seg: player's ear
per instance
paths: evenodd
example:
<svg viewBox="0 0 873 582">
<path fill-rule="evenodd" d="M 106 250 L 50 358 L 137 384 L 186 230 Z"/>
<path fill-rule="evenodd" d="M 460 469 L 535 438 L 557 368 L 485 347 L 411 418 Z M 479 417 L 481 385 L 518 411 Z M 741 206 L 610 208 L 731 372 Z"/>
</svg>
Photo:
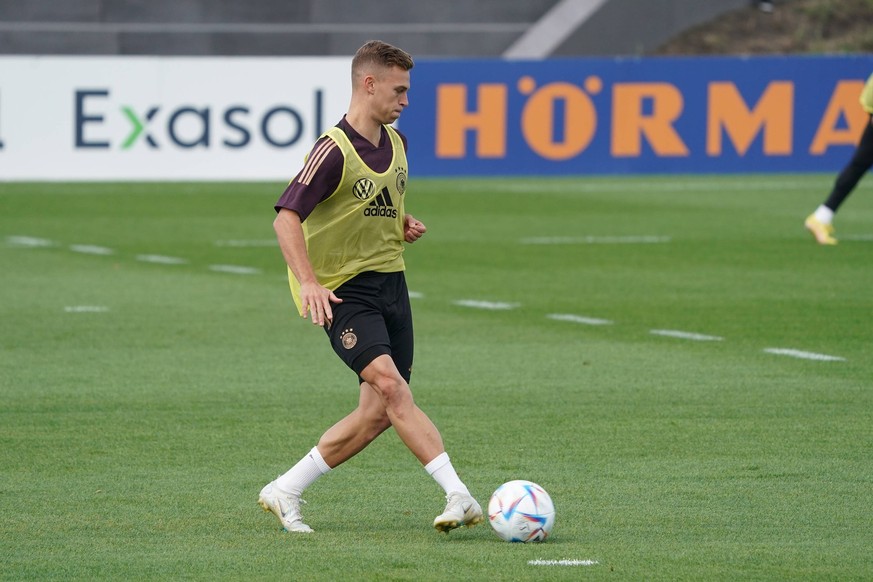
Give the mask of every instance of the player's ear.
<svg viewBox="0 0 873 582">
<path fill-rule="evenodd" d="M 367 91 L 371 95 L 375 93 L 375 86 L 376 80 L 373 75 L 366 75 L 364 78 L 364 85 Z"/>
</svg>

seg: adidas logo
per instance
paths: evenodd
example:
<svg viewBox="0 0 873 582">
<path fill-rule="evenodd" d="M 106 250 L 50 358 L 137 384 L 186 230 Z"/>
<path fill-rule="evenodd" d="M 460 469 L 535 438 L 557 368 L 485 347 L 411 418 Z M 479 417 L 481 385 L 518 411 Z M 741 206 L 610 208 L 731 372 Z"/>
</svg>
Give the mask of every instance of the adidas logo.
<svg viewBox="0 0 873 582">
<path fill-rule="evenodd" d="M 395 218 L 397 217 L 397 210 L 394 206 L 387 188 L 384 188 L 369 204 L 364 210 L 364 216 Z"/>
</svg>

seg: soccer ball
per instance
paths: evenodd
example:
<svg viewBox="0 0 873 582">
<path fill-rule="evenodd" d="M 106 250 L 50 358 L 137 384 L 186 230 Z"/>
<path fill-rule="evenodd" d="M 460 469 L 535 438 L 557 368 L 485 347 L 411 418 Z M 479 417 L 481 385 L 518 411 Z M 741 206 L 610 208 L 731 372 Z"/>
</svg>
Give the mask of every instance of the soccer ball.
<svg viewBox="0 0 873 582">
<path fill-rule="evenodd" d="M 549 495 L 541 486 L 527 480 L 514 480 L 503 484 L 492 494 L 488 506 L 488 516 L 490 524 L 497 535 L 506 542 L 543 542 L 549 535 L 555 523 L 555 512 L 554 505 Z"/>
</svg>

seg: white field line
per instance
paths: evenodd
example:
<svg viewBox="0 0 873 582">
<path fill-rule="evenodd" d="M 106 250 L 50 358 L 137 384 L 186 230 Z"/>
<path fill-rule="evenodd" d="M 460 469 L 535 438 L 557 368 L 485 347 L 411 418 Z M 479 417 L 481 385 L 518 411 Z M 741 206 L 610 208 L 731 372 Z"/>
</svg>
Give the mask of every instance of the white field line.
<svg viewBox="0 0 873 582">
<path fill-rule="evenodd" d="M 577 237 L 561 236 L 537 237 L 528 237 L 520 239 L 520 244 L 533 245 L 562 245 L 585 244 L 656 244 L 667 243 L 671 241 L 671 237 L 667 236 L 643 235 L 633 235 L 631 236 L 581 236 Z"/>
<path fill-rule="evenodd" d="M 409 298 L 414 299 L 419 299 L 424 298 L 424 294 L 420 292 L 414 291 L 409 291 L 408 294 Z"/>
<path fill-rule="evenodd" d="M 465 299 L 454 301 L 453 304 L 464 307 L 491 310 L 513 310 L 521 305 L 517 303 L 495 302 L 478 300 Z"/>
<path fill-rule="evenodd" d="M 527 565 L 538 566 L 592 566 L 600 564 L 597 560 L 586 559 L 584 560 L 574 559 L 548 560 L 538 559 L 527 561 Z"/>
<path fill-rule="evenodd" d="M 613 324 L 613 321 L 609 320 L 570 314 L 550 314 L 545 317 L 553 320 L 562 321 L 594 326 L 609 325 Z"/>
<path fill-rule="evenodd" d="M 15 247 L 40 248 L 55 246 L 56 243 L 47 239 L 21 235 L 6 236 L 7 245 Z"/>
<path fill-rule="evenodd" d="M 696 341 L 723 341 L 722 337 L 701 334 L 676 330 L 651 329 L 650 334 L 681 339 Z"/>
<path fill-rule="evenodd" d="M 209 270 L 216 272 L 245 275 L 251 275 L 260 274 L 261 270 L 256 268 L 250 267 L 230 265 L 224 265 L 221 264 L 217 265 L 210 265 Z"/>
<path fill-rule="evenodd" d="M 189 263 L 186 259 L 161 255 L 147 254 L 141 254 L 136 256 L 136 260 L 144 262 L 168 265 L 176 265 Z"/>
<path fill-rule="evenodd" d="M 109 308 L 105 306 L 85 305 L 78 305 L 74 306 L 66 306 L 64 309 L 65 312 L 70 313 L 101 313 L 108 312 Z"/>
<path fill-rule="evenodd" d="M 34 248 L 56 246 L 56 243 L 47 239 L 22 235 L 13 235 L 5 237 L 7 244 L 11 246 Z M 137 261 L 168 265 L 188 264 L 188 260 L 183 258 L 152 254 L 139 254 L 135 257 Z M 262 273 L 260 269 L 242 266 L 217 264 L 208 266 L 211 271 L 244 275 L 253 275 Z M 106 256 L 115 254 L 114 250 L 110 248 L 96 245 L 73 244 L 68 247 L 73 252 L 93 255 Z M 272 240 L 263 240 L 259 241 L 216 241 L 216 246 L 271 246 L 277 244 Z M 74 306 L 66 311 L 80 307 L 91 307 L 89 306 Z"/>
<path fill-rule="evenodd" d="M 873 234 L 851 234 L 847 235 L 839 235 L 839 240 L 854 241 L 873 241 Z"/>
<path fill-rule="evenodd" d="M 220 240 L 214 241 L 214 245 L 218 247 L 232 247 L 236 248 L 259 247 L 271 247 L 278 246 L 278 243 L 276 239 L 258 239 L 254 240 Z"/>
<path fill-rule="evenodd" d="M 85 245 L 75 244 L 69 246 L 69 249 L 74 252 L 95 255 L 110 255 L 115 254 L 113 250 L 109 248 L 95 245 Z"/>
<path fill-rule="evenodd" d="M 846 359 L 841 357 L 829 355 L 784 348 L 767 348 L 762 351 L 770 354 L 787 356 L 802 359 L 818 361 L 846 361 Z"/>
</svg>

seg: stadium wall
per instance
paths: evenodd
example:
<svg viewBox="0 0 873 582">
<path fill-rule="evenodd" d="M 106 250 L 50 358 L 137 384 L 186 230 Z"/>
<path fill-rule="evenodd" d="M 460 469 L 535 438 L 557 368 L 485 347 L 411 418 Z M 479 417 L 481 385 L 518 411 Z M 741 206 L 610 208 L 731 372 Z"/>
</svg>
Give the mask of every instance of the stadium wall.
<svg viewBox="0 0 873 582">
<path fill-rule="evenodd" d="M 411 137 L 410 166 L 415 176 L 548 175 L 834 171 L 846 162 L 868 118 L 857 102 L 861 87 L 873 67 L 872 55 L 817 57 L 584 58 L 535 61 L 477 60 L 420 60 L 414 71 L 409 107 L 399 125 Z M 0 181 L 25 180 L 287 180 L 297 171 L 313 140 L 344 113 L 348 100 L 348 58 L 0 57 Z"/>
<path fill-rule="evenodd" d="M 723 13 L 750 5 L 748 0 L 461 0 L 441 0 L 437 2 L 411 2 L 407 0 L 250 0 L 8 0 L 0 2 L 0 54 L 19 55 L 236 56 L 343 56 L 351 54 L 365 41 L 376 38 L 400 46 L 418 58 L 501 57 L 508 51 L 519 57 L 644 55 L 679 32 Z M 516 45 L 525 37 L 524 48 Z"/>
</svg>

